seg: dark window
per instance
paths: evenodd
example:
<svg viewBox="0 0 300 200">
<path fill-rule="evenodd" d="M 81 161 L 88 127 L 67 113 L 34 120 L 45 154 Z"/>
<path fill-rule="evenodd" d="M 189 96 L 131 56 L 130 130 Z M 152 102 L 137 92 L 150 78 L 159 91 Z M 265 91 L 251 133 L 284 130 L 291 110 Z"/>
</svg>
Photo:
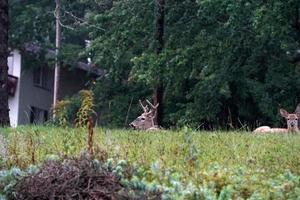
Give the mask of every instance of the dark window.
<svg viewBox="0 0 300 200">
<path fill-rule="evenodd" d="M 44 121 L 48 121 L 48 111 L 46 110 L 44 110 Z"/>
<path fill-rule="evenodd" d="M 50 89 L 48 78 L 49 69 L 48 71 L 46 67 L 38 67 L 40 68 L 35 68 L 33 71 L 33 82 L 35 86 L 40 87 L 46 89 Z"/>
<path fill-rule="evenodd" d="M 8 93 L 10 96 L 14 96 L 14 95 L 16 91 L 18 82 L 18 78 L 14 76 L 10 75 L 8 75 L 8 85 L 7 90 L 8 88 Z"/>
<path fill-rule="evenodd" d="M 31 107 L 30 118 L 30 123 L 33 124 L 41 124 L 47 121 L 48 119 L 48 111 L 46 110 L 40 109 L 36 107 Z"/>
<path fill-rule="evenodd" d="M 36 68 L 35 70 L 34 68 L 33 75 L 33 81 L 35 86 L 41 86 L 42 84 L 42 80 L 41 76 L 42 76 L 41 70 L 42 72 L 41 68 Z"/>
</svg>

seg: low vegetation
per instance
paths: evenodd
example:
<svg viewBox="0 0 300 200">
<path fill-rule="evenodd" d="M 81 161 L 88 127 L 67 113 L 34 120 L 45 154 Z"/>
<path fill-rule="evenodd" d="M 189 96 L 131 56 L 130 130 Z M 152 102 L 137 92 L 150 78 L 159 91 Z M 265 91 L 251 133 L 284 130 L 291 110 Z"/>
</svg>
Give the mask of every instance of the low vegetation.
<svg viewBox="0 0 300 200">
<path fill-rule="evenodd" d="M 196 199 L 200 197 L 210 197 L 214 199 L 227 199 L 239 197 L 257 199 L 293 199 L 300 195 L 300 135 L 290 135 L 268 134 L 262 135 L 245 132 L 195 132 L 186 128 L 180 131 L 148 132 L 103 129 L 97 128 L 95 132 L 94 145 L 95 158 L 103 162 L 117 163 L 121 160 L 126 160 L 130 174 L 123 177 L 122 185 L 132 185 L 146 191 L 152 191 L 156 189 L 163 192 L 162 198 L 169 199 Z M 1 130 L 7 145 L 6 152 L 2 152 L 1 167 L 4 171 L 16 167 L 26 171 L 32 165 L 40 166 L 46 160 L 56 157 L 63 159 L 80 156 L 86 147 L 87 130 L 83 129 L 44 127 L 33 126 Z M 10 172 L 6 171 L 0 178 L 6 177 Z"/>
<path fill-rule="evenodd" d="M 5 173 L 8 174 L 13 174 L 12 179 L 19 178 L 17 182 L 6 190 L 8 198 L 17 200 L 22 199 L 31 200 L 40 199 L 38 200 L 59 199 L 116 199 L 120 200 L 124 199 L 160 199 L 161 193 L 159 190 L 149 191 L 151 190 L 144 190 L 141 192 L 133 186 L 122 183 L 122 177 L 126 175 L 122 170 L 122 176 L 116 170 L 126 168 L 126 162 L 122 161 L 113 166 L 110 162 L 104 163 L 91 159 L 88 154 L 82 154 L 79 158 L 67 159 L 62 160 L 54 159 L 47 160 L 40 168 L 32 167 L 25 171 L 22 171 L 14 169 L 13 173 Z"/>
</svg>

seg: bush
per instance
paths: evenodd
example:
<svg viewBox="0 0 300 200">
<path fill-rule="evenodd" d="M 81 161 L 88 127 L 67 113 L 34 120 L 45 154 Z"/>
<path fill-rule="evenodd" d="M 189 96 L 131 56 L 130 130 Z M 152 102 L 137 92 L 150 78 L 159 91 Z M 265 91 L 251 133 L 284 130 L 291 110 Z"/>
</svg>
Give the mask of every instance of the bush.
<svg viewBox="0 0 300 200">
<path fill-rule="evenodd" d="M 74 95 L 71 97 L 67 97 L 63 100 L 59 101 L 53 109 L 54 114 L 55 112 L 56 118 L 54 122 L 54 123 L 59 125 L 61 126 L 65 126 L 74 124 L 78 127 L 85 127 L 87 123 L 89 117 L 93 114 L 95 114 L 94 107 L 95 107 L 94 102 L 94 95 L 92 91 L 88 90 L 81 90 L 78 94 Z"/>
<path fill-rule="evenodd" d="M 119 162 L 115 166 L 110 159 L 105 165 L 97 160 L 91 160 L 88 154 L 84 154 L 79 158 L 67 159 L 62 161 L 54 159 L 46 161 L 40 168 L 33 173 L 23 172 L 18 169 L 17 171 L 21 178 L 19 179 L 14 176 L 7 181 L 4 190 L 8 198 L 14 200 L 22 199 L 31 200 L 37 199 L 41 200 L 54 199 L 142 199 L 160 199 L 160 192 L 149 192 L 145 190 L 139 192 L 136 188 L 130 187 L 126 187 L 122 184 L 121 177 L 125 177 L 123 173 L 125 171 L 126 163 L 125 161 Z M 7 174 L 15 174 L 15 170 L 11 170 L 12 173 Z"/>
</svg>

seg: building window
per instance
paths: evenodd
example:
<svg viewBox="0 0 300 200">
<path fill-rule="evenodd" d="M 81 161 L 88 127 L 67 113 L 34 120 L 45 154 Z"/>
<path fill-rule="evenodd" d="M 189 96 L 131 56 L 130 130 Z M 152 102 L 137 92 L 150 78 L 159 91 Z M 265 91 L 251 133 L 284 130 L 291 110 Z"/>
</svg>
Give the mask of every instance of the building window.
<svg viewBox="0 0 300 200">
<path fill-rule="evenodd" d="M 8 93 L 10 96 L 14 96 L 17 88 L 18 82 L 18 78 L 14 76 L 10 75 L 8 75 L 8 83 L 7 85 Z"/>
<path fill-rule="evenodd" d="M 30 123 L 33 124 L 41 124 L 47 121 L 48 119 L 48 112 L 49 111 L 45 110 L 35 107 L 31 107 L 30 118 Z"/>
<path fill-rule="evenodd" d="M 50 89 L 48 80 L 48 71 L 46 67 L 38 67 L 40 68 L 35 68 L 33 71 L 33 80 L 34 86 L 40 87 L 46 89 Z"/>
</svg>

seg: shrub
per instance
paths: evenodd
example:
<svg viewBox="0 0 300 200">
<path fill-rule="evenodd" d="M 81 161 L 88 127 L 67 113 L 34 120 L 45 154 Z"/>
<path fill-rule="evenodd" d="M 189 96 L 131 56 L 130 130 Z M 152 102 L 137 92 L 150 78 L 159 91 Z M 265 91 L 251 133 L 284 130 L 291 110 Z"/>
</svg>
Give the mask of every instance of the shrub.
<svg viewBox="0 0 300 200">
<path fill-rule="evenodd" d="M 76 123 L 74 124 L 78 127 L 85 127 L 89 118 L 92 114 L 95 114 L 94 107 L 95 107 L 94 102 L 94 95 L 92 91 L 88 90 L 81 90 L 78 94 L 71 96 L 73 97 L 68 97 L 63 100 L 59 101 L 56 105 L 52 110 L 53 112 L 56 116 L 54 123 L 64 127 L 71 124 Z"/>
<path fill-rule="evenodd" d="M 34 173 L 27 173 L 19 180 L 9 184 L 10 192 L 6 193 L 9 200 L 10 199 L 24 199 L 29 200 L 38 199 L 42 200 L 53 199 L 160 199 L 160 192 L 149 192 L 145 190 L 139 191 L 133 187 L 128 187 L 122 184 L 121 177 L 125 177 L 123 173 L 127 165 L 125 161 L 121 161 L 114 165 L 111 159 L 108 162 L 103 164 L 97 160 L 91 160 L 88 154 L 84 154 L 79 158 L 67 159 L 62 161 L 58 160 L 49 160 L 44 163 L 39 170 Z"/>
<path fill-rule="evenodd" d="M 76 119 L 75 122 L 77 127 L 84 127 L 86 126 L 88 121 L 92 114 L 95 114 L 94 107 L 94 95 L 92 91 L 88 90 L 81 90 L 79 93 L 81 97 L 81 104 L 79 109 L 76 115 Z"/>
</svg>

